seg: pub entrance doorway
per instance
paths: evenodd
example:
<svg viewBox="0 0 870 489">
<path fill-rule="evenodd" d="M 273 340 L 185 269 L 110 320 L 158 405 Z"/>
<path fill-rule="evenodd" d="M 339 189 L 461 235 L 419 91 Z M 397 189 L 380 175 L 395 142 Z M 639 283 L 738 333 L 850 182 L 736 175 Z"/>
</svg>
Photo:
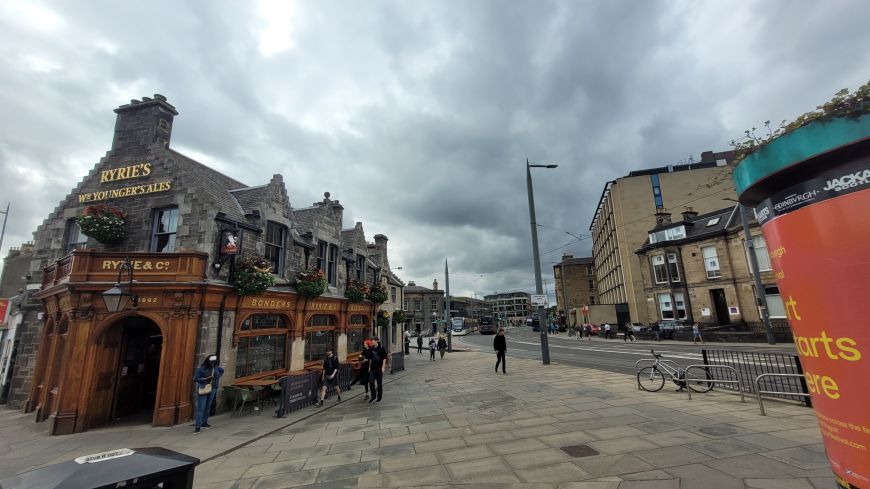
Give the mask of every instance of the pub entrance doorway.
<svg viewBox="0 0 870 489">
<path fill-rule="evenodd" d="M 163 338 L 160 328 L 150 319 L 138 315 L 122 319 L 111 326 L 102 333 L 98 348 L 96 363 L 97 370 L 95 390 L 90 403 L 91 410 L 89 428 L 104 426 L 110 423 L 151 423 L 157 399 L 161 357 L 163 352 Z"/>
</svg>

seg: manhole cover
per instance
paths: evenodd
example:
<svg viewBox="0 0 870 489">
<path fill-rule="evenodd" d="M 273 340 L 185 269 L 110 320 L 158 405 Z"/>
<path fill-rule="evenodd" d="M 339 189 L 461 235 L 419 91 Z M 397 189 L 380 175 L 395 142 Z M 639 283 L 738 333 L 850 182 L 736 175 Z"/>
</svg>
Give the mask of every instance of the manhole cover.
<svg viewBox="0 0 870 489">
<path fill-rule="evenodd" d="M 576 445 L 572 446 L 565 446 L 560 449 L 573 458 L 579 458 L 592 456 L 600 454 L 596 450 L 591 447 L 587 445 Z"/>
<path fill-rule="evenodd" d="M 726 436 L 735 435 L 740 433 L 736 427 L 728 425 L 716 425 L 712 426 L 702 427 L 697 430 L 702 433 L 713 436 Z"/>
</svg>

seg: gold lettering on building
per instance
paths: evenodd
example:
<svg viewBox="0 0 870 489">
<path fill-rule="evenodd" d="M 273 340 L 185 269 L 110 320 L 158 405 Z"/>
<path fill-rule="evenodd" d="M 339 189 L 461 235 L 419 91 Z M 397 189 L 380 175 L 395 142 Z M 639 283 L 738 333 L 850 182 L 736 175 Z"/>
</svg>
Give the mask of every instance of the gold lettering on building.
<svg viewBox="0 0 870 489">
<path fill-rule="evenodd" d="M 292 301 L 277 299 L 271 299 L 251 298 L 249 306 L 256 308 L 261 308 L 280 309 L 291 308 L 293 304 Z"/>
<path fill-rule="evenodd" d="M 366 312 L 370 309 L 368 306 L 362 305 L 353 305 L 349 306 L 349 311 L 352 312 Z"/>
<path fill-rule="evenodd" d="M 151 174 L 151 163 L 140 163 L 123 167 L 101 171 L 100 183 L 104 183 L 118 180 L 129 179 L 147 176 Z"/>
<path fill-rule="evenodd" d="M 134 270 L 143 271 L 169 271 L 173 262 L 169 261 L 153 260 L 132 260 L 132 266 Z M 120 265 L 125 261 L 122 260 L 103 260 L 101 268 L 104 270 L 117 270 Z"/>
<path fill-rule="evenodd" d="M 167 181 L 157 182 L 132 186 L 81 194 L 79 194 L 79 203 L 85 203 L 109 199 L 122 198 L 166 191 L 171 190 L 171 181 Z"/>
<path fill-rule="evenodd" d="M 316 302 L 309 305 L 310 310 L 329 311 L 338 311 L 338 303 L 318 303 Z"/>
</svg>

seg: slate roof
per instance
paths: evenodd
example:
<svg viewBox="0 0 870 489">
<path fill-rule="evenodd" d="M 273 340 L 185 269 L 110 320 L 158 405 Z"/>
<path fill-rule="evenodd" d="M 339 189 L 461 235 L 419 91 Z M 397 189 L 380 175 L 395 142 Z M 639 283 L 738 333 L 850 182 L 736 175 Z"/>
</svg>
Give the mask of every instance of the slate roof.
<svg viewBox="0 0 870 489">
<path fill-rule="evenodd" d="M 230 192 L 237 201 L 245 213 L 250 213 L 258 204 L 270 199 L 271 197 L 268 184 L 254 187 L 238 188 L 234 190 L 230 190 Z"/>
<path fill-rule="evenodd" d="M 563 265 L 567 266 L 578 265 L 591 265 L 595 263 L 592 257 L 580 257 L 576 258 L 565 260 L 556 265 Z"/>
<path fill-rule="evenodd" d="M 174 156 L 179 165 L 184 166 L 192 174 L 196 174 L 198 188 L 218 205 L 217 211 L 222 212 L 227 216 L 240 221 L 245 221 L 245 211 L 236 199 L 231 194 L 230 190 L 246 187 L 246 185 L 214 170 L 176 151 L 167 148 L 166 150 Z"/>
<path fill-rule="evenodd" d="M 640 253 L 651 249 L 682 244 L 706 239 L 712 236 L 724 234 L 729 230 L 743 225 L 736 205 L 704 214 L 685 220 L 659 225 L 649 231 L 651 233 L 681 226 L 685 226 L 686 238 L 665 241 L 649 244 L 649 237 L 636 252 Z M 707 224 L 718 218 L 714 224 Z"/>
</svg>

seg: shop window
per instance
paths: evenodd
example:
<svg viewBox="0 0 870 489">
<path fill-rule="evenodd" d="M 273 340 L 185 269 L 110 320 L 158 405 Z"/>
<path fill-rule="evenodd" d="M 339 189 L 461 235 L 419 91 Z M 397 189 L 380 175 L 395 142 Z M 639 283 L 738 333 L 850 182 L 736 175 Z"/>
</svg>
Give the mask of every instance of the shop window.
<svg viewBox="0 0 870 489">
<path fill-rule="evenodd" d="M 178 209 L 174 207 L 170 208 L 159 209 L 155 211 L 152 234 L 151 247 L 151 252 L 174 252 L 176 244 L 176 235 L 178 219 Z"/>
<path fill-rule="evenodd" d="M 365 338 L 366 327 L 368 323 L 367 316 L 361 315 L 352 315 L 350 319 L 350 327 L 347 336 L 347 349 L 348 353 L 361 352 L 363 349 L 363 342 Z"/>
<path fill-rule="evenodd" d="M 720 267 L 715 246 L 701 248 L 707 277 L 709 279 L 721 277 Z"/>
<path fill-rule="evenodd" d="M 265 247 L 265 259 L 270 263 L 271 267 L 272 273 L 277 275 L 282 276 L 284 271 L 284 263 L 286 232 L 286 228 L 283 226 L 274 222 L 268 221 L 266 226 Z"/>
<path fill-rule="evenodd" d="M 275 334 L 273 335 L 260 335 L 244 336 L 240 338 L 237 349 L 235 378 L 239 378 L 272 371 L 286 369 L 285 357 L 286 353 L 286 334 Z"/>
<path fill-rule="evenodd" d="M 335 316 L 321 314 L 319 315 L 314 315 L 309 321 L 308 327 L 305 333 L 305 349 L 304 362 L 319 361 L 323 359 L 327 350 L 335 348 L 335 332 L 336 320 Z"/>
<path fill-rule="evenodd" d="M 242 323 L 241 330 L 245 331 L 265 329 L 287 329 L 287 324 L 285 318 L 279 315 L 263 314 L 256 315 L 253 315 L 248 318 Z"/>
<path fill-rule="evenodd" d="M 305 362 L 320 361 L 325 357 L 326 350 L 334 349 L 335 339 L 335 330 L 316 330 L 305 332 Z"/>
<path fill-rule="evenodd" d="M 65 252 L 68 254 L 77 249 L 82 249 L 86 248 L 88 238 L 81 231 L 81 229 L 78 223 L 75 219 L 72 219 L 67 222 L 67 227 L 65 241 Z"/>
<path fill-rule="evenodd" d="M 680 282 L 680 278 L 678 266 L 677 261 L 677 255 L 672 253 L 667 254 L 668 269 L 670 276 L 671 282 Z"/>
<path fill-rule="evenodd" d="M 658 300 L 660 313 L 663 320 L 674 319 L 674 312 L 673 305 L 670 294 L 658 294 Z"/>
<path fill-rule="evenodd" d="M 654 276 L 655 283 L 667 283 L 667 273 L 664 255 L 657 255 L 651 257 L 652 264 Z"/>
</svg>

